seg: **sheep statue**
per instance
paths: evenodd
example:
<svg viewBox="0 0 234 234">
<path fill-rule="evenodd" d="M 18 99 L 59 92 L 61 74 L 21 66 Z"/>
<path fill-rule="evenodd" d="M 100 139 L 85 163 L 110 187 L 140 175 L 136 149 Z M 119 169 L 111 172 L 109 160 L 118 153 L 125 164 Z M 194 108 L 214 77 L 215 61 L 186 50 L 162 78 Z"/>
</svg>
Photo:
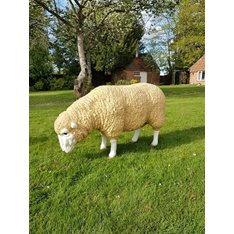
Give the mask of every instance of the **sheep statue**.
<svg viewBox="0 0 234 234">
<path fill-rule="evenodd" d="M 102 136 L 102 141 L 99 149 L 106 149 L 107 139 L 110 139 L 111 147 L 109 155 L 109 159 L 116 156 L 117 146 L 117 140 L 122 131 L 136 131 L 131 142 L 137 142 L 141 128 L 148 123 L 153 129 L 153 140 L 151 145 L 155 147 L 158 143 L 158 137 L 160 128 L 163 126 L 164 120 L 165 97 L 162 91 L 156 85 L 144 83 L 137 83 L 139 84 L 112 86 L 110 85 L 100 86 L 94 89 L 89 93 L 76 101 L 58 116 L 54 124 L 55 133 L 57 133 L 61 149 L 67 153 L 73 149 L 76 143 L 82 140 L 94 129 L 99 130 Z"/>
</svg>

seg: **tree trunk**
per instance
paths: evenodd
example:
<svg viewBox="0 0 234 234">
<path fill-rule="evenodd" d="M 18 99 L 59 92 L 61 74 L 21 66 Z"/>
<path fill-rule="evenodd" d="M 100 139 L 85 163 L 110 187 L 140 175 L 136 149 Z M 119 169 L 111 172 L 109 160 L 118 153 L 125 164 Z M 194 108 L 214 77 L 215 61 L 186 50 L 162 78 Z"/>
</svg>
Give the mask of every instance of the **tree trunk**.
<svg viewBox="0 0 234 234">
<path fill-rule="evenodd" d="M 88 76 L 87 79 L 88 77 L 87 85 L 90 89 L 92 86 L 92 77 L 91 62 L 91 58 L 89 50 L 87 53 L 87 57 L 86 55 L 87 59 L 87 70 Z"/>
<path fill-rule="evenodd" d="M 84 81 L 86 81 L 88 74 L 88 69 L 86 61 L 85 51 L 84 46 L 84 40 L 83 33 L 82 29 L 78 29 L 77 36 L 77 44 L 79 57 L 79 61 L 81 70 L 77 78 L 77 80 L 75 80 L 74 87 L 75 96 L 78 98 L 81 96 L 85 95 L 85 92 Z"/>
</svg>

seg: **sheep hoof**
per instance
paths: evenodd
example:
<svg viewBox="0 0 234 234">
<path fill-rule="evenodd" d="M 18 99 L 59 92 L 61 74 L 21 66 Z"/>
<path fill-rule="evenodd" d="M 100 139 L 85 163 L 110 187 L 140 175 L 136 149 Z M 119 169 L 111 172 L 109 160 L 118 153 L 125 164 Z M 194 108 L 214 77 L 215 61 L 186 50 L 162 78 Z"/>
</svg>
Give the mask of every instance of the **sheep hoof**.
<svg viewBox="0 0 234 234">
<path fill-rule="evenodd" d="M 102 145 L 100 146 L 100 150 L 102 150 L 106 149 L 106 146 Z"/>
<path fill-rule="evenodd" d="M 131 143 L 136 143 L 138 141 L 131 140 L 130 144 Z"/>
<path fill-rule="evenodd" d="M 109 155 L 108 159 L 110 160 L 114 158 L 115 157 L 110 157 Z"/>
<path fill-rule="evenodd" d="M 155 148 L 158 144 L 152 144 L 151 142 L 150 146 L 151 148 Z"/>
<path fill-rule="evenodd" d="M 117 154 L 110 153 L 108 158 L 111 159 L 115 157 L 116 155 Z"/>
</svg>

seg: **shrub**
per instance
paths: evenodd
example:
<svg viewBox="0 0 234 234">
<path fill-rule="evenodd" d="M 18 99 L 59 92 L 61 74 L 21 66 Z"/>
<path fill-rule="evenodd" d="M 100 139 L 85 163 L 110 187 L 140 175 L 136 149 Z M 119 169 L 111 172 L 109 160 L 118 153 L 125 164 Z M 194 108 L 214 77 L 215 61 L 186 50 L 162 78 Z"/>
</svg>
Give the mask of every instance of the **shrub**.
<svg viewBox="0 0 234 234">
<path fill-rule="evenodd" d="M 131 79 L 130 82 L 132 84 L 138 83 L 138 80 L 134 79 Z"/>
<path fill-rule="evenodd" d="M 34 86 L 29 86 L 29 90 L 30 92 L 35 91 L 35 90 Z"/>
<path fill-rule="evenodd" d="M 65 89 L 69 89 L 69 90 L 73 89 L 74 85 L 74 79 L 76 79 L 76 76 L 72 77 L 74 76 L 66 76 L 64 77 L 65 81 L 64 86 Z"/>
<path fill-rule="evenodd" d="M 116 85 L 130 85 L 131 84 L 129 80 L 118 80 L 116 83 Z"/>
<path fill-rule="evenodd" d="M 41 80 L 40 80 L 36 82 L 34 86 L 34 88 L 35 90 L 40 91 L 44 89 L 44 82 Z"/>
<path fill-rule="evenodd" d="M 52 78 L 50 81 L 50 90 L 62 90 L 64 88 L 65 80 L 63 78 L 55 79 L 57 78 Z"/>
</svg>

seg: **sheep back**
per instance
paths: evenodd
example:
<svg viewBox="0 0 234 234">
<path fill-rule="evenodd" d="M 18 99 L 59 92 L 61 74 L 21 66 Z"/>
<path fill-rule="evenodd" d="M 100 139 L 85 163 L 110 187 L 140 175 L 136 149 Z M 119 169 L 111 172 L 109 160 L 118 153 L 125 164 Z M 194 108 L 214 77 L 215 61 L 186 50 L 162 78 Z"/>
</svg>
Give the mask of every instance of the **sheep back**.
<svg viewBox="0 0 234 234">
<path fill-rule="evenodd" d="M 110 138 L 117 138 L 122 131 L 131 131 L 140 128 L 146 124 L 149 124 L 156 130 L 160 129 L 163 125 L 164 119 L 165 97 L 162 91 L 155 85 L 144 83 L 133 84 L 135 85 L 111 86 L 101 86 L 95 89 L 88 95 L 93 97 L 94 101 L 92 105 L 94 120 L 95 118 L 95 128 L 101 131 L 105 135 Z"/>
</svg>

